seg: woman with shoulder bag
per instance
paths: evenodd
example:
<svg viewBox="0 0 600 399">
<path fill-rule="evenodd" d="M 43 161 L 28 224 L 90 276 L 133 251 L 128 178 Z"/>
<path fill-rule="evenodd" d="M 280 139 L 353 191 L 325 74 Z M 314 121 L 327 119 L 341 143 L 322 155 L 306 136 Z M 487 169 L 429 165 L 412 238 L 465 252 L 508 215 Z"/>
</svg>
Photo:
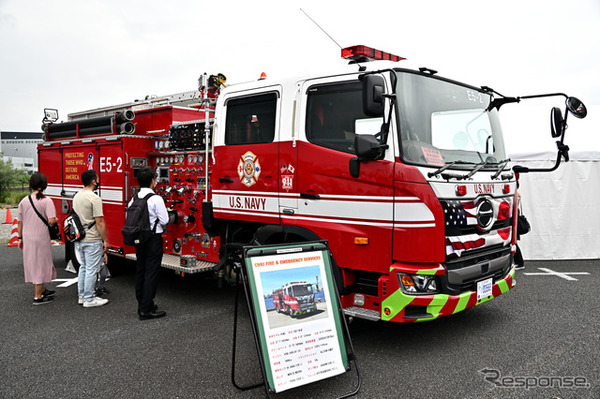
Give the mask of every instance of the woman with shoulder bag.
<svg viewBox="0 0 600 399">
<path fill-rule="evenodd" d="M 51 302 L 54 298 L 55 291 L 46 289 L 44 284 L 56 279 L 56 270 L 53 263 L 49 228 L 57 223 L 56 212 L 53 201 L 42 193 L 47 187 L 46 176 L 36 171 L 30 178 L 29 187 L 32 192 L 30 196 L 23 198 L 18 207 L 18 236 L 19 242 L 18 246 L 23 252 L 24 275 L 26 283 L 30 282 L 34 284 L 35 290 L 33 305 L 45 304 Z"/>
</svg>

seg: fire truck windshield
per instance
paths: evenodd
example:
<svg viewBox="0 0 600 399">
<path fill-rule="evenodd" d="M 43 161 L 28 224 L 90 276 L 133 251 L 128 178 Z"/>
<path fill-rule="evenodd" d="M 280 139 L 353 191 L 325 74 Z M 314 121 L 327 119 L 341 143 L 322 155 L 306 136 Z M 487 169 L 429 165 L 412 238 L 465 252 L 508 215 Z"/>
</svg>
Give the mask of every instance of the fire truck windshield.
<svg viewBox="0 0 600 399">
<path fill-rule="evenodd" d="M 296 297 L 309 295 L 313 293 L 312 287 L 313 286 L 309 284 L 305 284 L 303 285 L 295 285 L 292 287 L 293 295 L 294 296 Z"/>
<path fill-rule="evenodd" d="M 499 162 L 506 158 L 500 123 L 496 109 L 489 111 L 487 109 L 492 99 L 490 95 L 478 89 L 432 76 L 397 70 L 397 85 L 398 109 L 402 158 L 406 163 L 438 167 L 454 162 L 454 168 L 469 169 L 485 161 L 485 168 L 497 168 Z"/>
</svg>

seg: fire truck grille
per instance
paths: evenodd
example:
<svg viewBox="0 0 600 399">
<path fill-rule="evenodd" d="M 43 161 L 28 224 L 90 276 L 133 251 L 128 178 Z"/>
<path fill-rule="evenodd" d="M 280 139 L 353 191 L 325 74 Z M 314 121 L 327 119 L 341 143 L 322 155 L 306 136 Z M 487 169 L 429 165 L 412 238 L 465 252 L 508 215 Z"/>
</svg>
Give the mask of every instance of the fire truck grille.
<svg viewBox="0 0 600 399">
<path fill-rule="evenodd" d="M 511 249 L 501 244 L 493 246 L 469 251 L 468 256 L 464 255 L 459 258 L 454 257 L 452 258 L 447 258 L 445 266 L 447 270 L 460 269 L 466 267 L 485 261 L 491 261 L 511 253 Z"/>
<path fill-rule="evenodd" d="M 478 227 L 481 223 L 480 214 L 478 210 L 477 203 L 471 200 L 439 200 L 444 211 L 445 223 L 445 234 L 450 237 L 455 236 L 460 236 L 476 234 L 481 235 L 487 234 Z M 495 219 L 491 226 L 485 225 L 485 231 L 501 229 L 512 226 L 512 217 Z"/>
<path fill-rule="evenodd" d="M 492 277 L 494 284 L 504 277 L 511 270 L 511 249 L 502 246 L 491 250 L 481 251 L 477 254 L 456 260 L 446 262 L 446 275 L 442 283 L 442 291 L 445 293 L 455 295 L 463 292 L 476 290 L 476 282 Z"/>
</svg>

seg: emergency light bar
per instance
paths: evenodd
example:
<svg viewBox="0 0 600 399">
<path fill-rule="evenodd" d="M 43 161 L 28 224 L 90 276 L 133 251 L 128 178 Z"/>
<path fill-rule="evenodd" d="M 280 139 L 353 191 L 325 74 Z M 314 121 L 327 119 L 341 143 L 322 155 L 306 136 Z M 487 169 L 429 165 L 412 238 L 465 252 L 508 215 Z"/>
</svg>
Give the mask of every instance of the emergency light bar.
<svg viewBox="0 0 600 399">
<path fill-rule="evenodd" d="M 362 45 L 358 45 L 356 46 L 346 47 L 341 50 L 341 54 L 342 58 L 347 59 L 353 62 L 366 62 L 378 60 L 386 60 L 396 62 L 400 61 L 405 59 L 405 58 Z"/>
</svg>

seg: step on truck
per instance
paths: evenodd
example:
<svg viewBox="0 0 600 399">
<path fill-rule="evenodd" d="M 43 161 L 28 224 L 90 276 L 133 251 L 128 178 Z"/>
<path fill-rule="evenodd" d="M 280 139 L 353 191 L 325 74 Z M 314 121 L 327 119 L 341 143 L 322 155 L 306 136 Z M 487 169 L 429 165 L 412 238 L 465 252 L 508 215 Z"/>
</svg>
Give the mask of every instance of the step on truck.
<svg viewBox="0 0 600 399">
<path fill-rule="evenodd" d="M 43 126 L 45 142 L 38 147 L 40 171 L 48 176 L 48 194 L 55 202 L 61 223 L 70 210 L 73 196 L 81 187 L 80 173 L 92 167 L 99 175 L 111 255 L 135 260 L 135 249 L 123 243 L 121 232 L 127 203 L 138 190 L 135 172 L 146 165 L 157 169 L 157 191 L 168 207 L 170 223 L 164 237 L 163 266 L 182 274 L 211 273 L 221 282 L 234 280 L 233 264 L 240 246 L 327 240 L 332 255 L 337 286 L 346 315 L 377 321 L 410 322 L 431 320 L 476 306 L 503 294 L 515 286 L 513 259 L 516 247 L 517 173 L 540 172 L 508 164 L 499 115 L 502 106 L 528 99 L 556 96 L 567 98 L 564 117 L 560 107 L 552 108 L 552 136 L 557 139 L 558 154 L 555 168 L 569 156 L 564 140 L 567 115 L 583 118 L 587 111 L 581 101 L 561 93 L 507 98 L 489 87 L 476 87 L 439 76 L 435 70 L 402 68 L 401 57 L 360 45 L 342 49 L 342 57 L 350 62 L 343 72 L 272 81 L 263 76 L 257 81 L 225 86 L 225 75 L 201 75 L 198 90 L 70 114 L 67 122 L 57 123 L 58 111 L 47 108 Z M 66 243 L 66 258 L 75 261 L 72 246 Z"/>
</svg>

